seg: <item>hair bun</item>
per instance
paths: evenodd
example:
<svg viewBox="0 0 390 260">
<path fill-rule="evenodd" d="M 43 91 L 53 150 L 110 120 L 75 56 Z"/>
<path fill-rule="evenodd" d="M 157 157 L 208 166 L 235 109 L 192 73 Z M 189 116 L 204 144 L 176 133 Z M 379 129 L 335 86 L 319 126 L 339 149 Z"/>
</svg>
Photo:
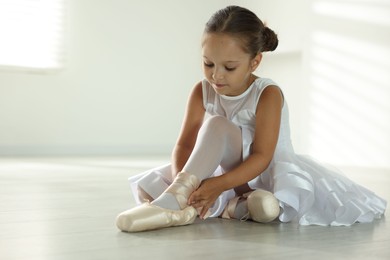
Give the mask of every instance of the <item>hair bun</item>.
<svg viewBox="0 0 390 260">
<path fill-rule="evenodd" d="M 269 28 L 270 27 L 265 26 L 263 31 L 262 34 L 264 41 L 262 52 L 271 51 L 273 51 L 277 48 L 278 44 L 278 38 L 275 32 Z"/>
</svg>

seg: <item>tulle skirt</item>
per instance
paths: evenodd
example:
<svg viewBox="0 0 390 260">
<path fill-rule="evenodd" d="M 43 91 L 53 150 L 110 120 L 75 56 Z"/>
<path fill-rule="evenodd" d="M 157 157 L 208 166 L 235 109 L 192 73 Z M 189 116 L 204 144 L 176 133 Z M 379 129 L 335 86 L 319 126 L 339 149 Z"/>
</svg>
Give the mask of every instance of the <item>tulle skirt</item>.
<svg viewBox="0 0 390 260">
<path fill-rule="evenodd" d="M 249 182 L 249 186 L 253 189 L 263 189 L 272 192 L 279 201 L 281 212 L 278 219 L 283 222 L 297 221 L 300 225 L 348 226 L 357 222 L 366 223 L 382 217 L 385 211 L 387 202 L 369 190 L 352 181 L 335 169 L 323 165 L 308 157 L 291 153 L 275 156 L 268 169 L 256 178 Z M 155 200 L 168 186 L 172 181 L 170 164 L 166 164 L 129 178 L 133 195 L 137 203 L 142 203 L 142 198 L 139 197 L 138 188 L 141 188 Z M 234 190 L 229 190 L 222 193 L 211 208 L 211 217 L 217 217 L 221 215 L 228 202 L 236 196 Z M 219 167 L 213 174 L 214 177 L 224 173 Z"/>
</svg>

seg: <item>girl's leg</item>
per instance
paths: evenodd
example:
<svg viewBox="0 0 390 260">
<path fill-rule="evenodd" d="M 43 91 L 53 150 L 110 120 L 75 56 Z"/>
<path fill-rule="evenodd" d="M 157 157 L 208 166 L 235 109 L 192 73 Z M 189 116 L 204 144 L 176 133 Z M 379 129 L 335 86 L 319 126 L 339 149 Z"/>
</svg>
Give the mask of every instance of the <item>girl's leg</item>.
<svg viewBox="0 0 390 260">
<path fill-rule="evenodd" d="M 241 132 L 239 128 L 223 117 L 217 116 L 208 119 L 202 126 L 198 134 L 197 140 L 193 151 L 182 172 L 178 174 L 171 185 L 155 200 L 151 204 L 145 203 L 119 214 L 116 221 L 118 228 L 123 231 L 134 232 L 166 227 L 185 225 L 193 223 L 197 215 L 197 211 L 192 207 L 187 205 L 187 200 L 191 193 L 199 187 L 201 180 L 210 177 L 219 165 L 225 170 L 229 170 L 241 162 Z"/>
<path fill-rule="evenodd" d="M 204 122 L 198 134 L 195 146 L 192 153 L 182 171 L 189 174 L 194 175 L 201 181 L 211 176 L 217 168 L 220 165 L 225 172 L 237 166 L 242 160 L 242 138 L 240 128 L 235 125 L 222 116 L 213 116 Z M 163 193 L 162 195 L 152 202 L 152 204 L 165 208 L 176 210 L 181 208 L 173 193 Z"/>
<path fill-rule="evenodd" d="M 217 168 L 220 165 L 224 171 L 228 171 L 240 164 L 242 160 L 242 137 L 240 128 L 235 125 L 224 117 L 220 116 L 214 116 L 206 120 L 199 132 L 195 146 L 192 153 L 182 171 L 196 175 L 201 180 L 208 178 Z"/>
</svg>

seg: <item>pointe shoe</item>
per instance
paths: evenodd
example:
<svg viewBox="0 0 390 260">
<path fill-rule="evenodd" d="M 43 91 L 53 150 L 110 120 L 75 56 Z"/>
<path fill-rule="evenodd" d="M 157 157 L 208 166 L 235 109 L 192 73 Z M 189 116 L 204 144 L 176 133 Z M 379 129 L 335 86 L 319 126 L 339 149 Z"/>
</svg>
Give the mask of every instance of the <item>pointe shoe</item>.
<svg viewBox="0 0 390 260">
<path fill-rule="evenodd" d="M 180 172 L 176 177 L 173 182 L 164 192 L 173 194 L 178 202 L 179 205 L 181 209 L 188 207 L 188 199 L 192 192 L 196 190 L 199 186 L 200 184 L 200 180 L 194 175 L 184 172 Z"/>
<path fill-rule="evenodd" d="M 173 182 L 164 192 L 170 193 L 174 195 L 181 209 L 182 210 L 173 210 L 167 209 L 151 204 L 147 202 L 127 211 L 121 213 L 117 218 L 117 225 L 120 230 L 130 232 L 136 232 L 168 227 L 185 225 L 193 223 L 198 213 L 194 207 L 187 205 L 188 198 L 192 192 L 196 190 L 199 187 L 200 183 L 199 179 L 194 175 L 183 172 L 178 174 Z"/>
<path fill-rule="evenodd" d="M 280 211 L 279 202 L 272 193 L 264 190 L 259 189 L 250 193 L 247 199 L 248 210 L 249 212 L 249 217 L 256 222 L 267 223 L 272 221 L 279 216 Z"/>
<path fill-rule="evenodd" d="M 174 195 L 181 209 L 188 207 L 188 199 L 192 192 L 196 190 L 199 186 L 200 184 L 200 180 L 194 175 L 184 172 L 180 172 L 177 176 L 174 181 L 164 192 L 170 193 Z M 204 215 L 202 219 L 204 220 L 210 216 L 211 214 L 210 210 L 209 209 L 205 215 Z M 201 209 L 202 208 L 198 208 L 197 210 L 200 215 Z"/>
<path fill-rule="evenodd" d="M 189 206 L 182 210 L 172 210 L 166 209 L 153 205 L 149 203 L 145 203 L 129 210 L 125 211 L 118 215 L 116 222 L 117 227 L 121 230 L 127 232 L 137 232 L 151 230 L 168 227 L 175 226 L 180 226 L 185 225 L 192 224 L 197 216 L 197 212 L 194 207 Z"/>
</svg>

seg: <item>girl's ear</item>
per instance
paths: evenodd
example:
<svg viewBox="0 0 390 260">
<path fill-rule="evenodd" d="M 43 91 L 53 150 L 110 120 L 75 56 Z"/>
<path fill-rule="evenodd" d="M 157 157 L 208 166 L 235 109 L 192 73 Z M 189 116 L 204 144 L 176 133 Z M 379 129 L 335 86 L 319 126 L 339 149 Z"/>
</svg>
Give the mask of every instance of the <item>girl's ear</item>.
<svg viewBox="0 0 390 260">
<path fill-rule="evenodd" d="M 260 52 L 252 59 L 251 64 L 251 69 L 253 73 L 258 67 L 262 59 L 262 53 Z"/>
</svg>

